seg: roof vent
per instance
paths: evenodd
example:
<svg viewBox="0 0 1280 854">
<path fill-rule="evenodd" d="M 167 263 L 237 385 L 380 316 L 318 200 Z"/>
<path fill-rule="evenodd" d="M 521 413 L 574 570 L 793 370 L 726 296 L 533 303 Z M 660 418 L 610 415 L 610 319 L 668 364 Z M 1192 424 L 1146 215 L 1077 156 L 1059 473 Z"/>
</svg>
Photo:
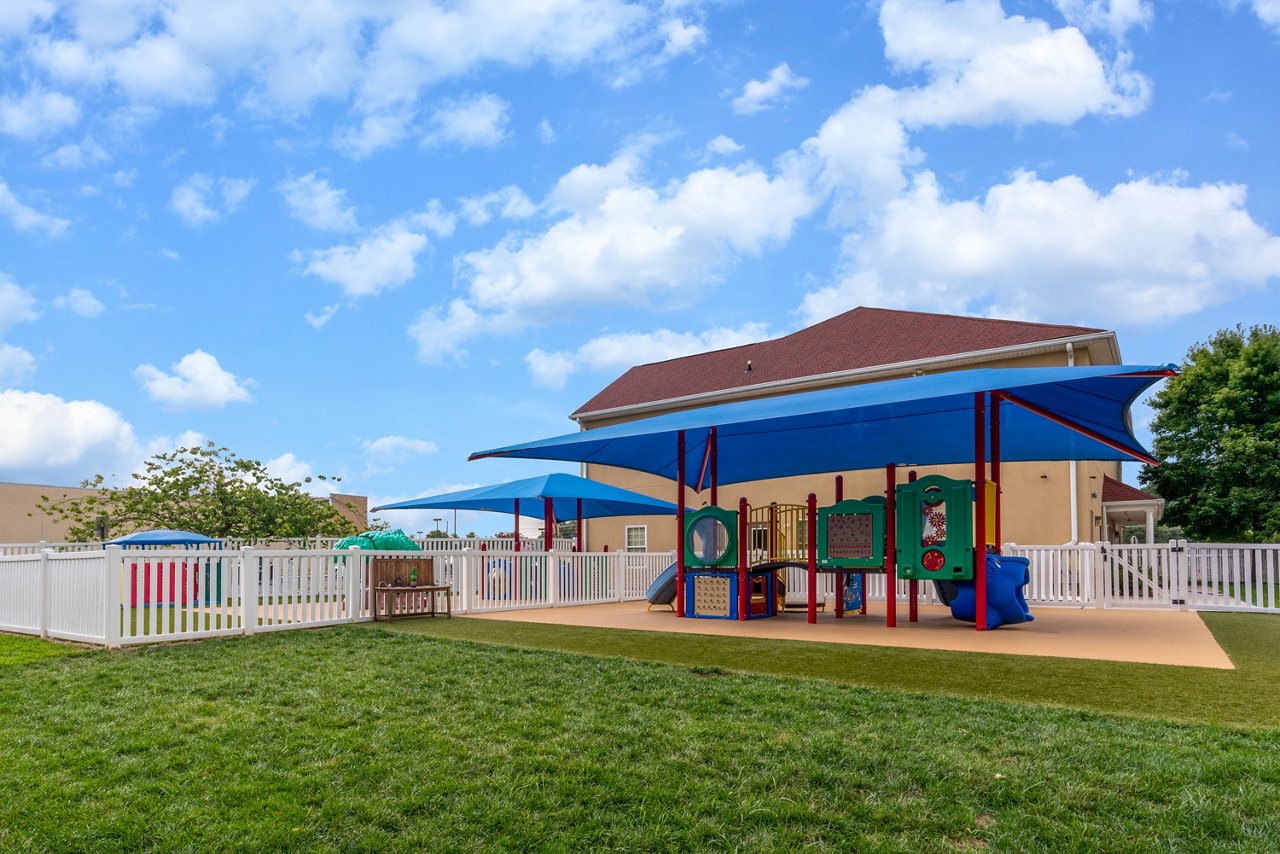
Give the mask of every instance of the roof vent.
<svg viewBox="0 0 1280 854">
<path fill-rule="evenodd" d="M 749 373 L 753 371 L 752 360 L 747 360 L 745 371 Z"/>
</svg>

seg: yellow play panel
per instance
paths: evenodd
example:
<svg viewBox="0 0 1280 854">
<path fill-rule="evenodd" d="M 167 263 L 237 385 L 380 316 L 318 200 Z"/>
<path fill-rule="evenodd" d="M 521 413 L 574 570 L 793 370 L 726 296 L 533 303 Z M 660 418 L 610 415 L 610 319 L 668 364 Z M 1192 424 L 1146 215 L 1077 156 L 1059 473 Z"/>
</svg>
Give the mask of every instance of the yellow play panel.
<svg viewBox="0 0 1280 854">
<path fill-rule="evenodd" d="M 918 623 L 908 623 L 906 605 L 898 605 L 898 627 L 886 628 L 884 606 L 872 603 L 866 616 L 854 614 L 837 620 L 829 610 L 819 613 L 817 624 L 808 624 L 804 613 L 791 612 L 772 618 L 743 621 L 678 618 L 668 610 L 647 611 L 642 601 L 469 615 L 477 618 L 550 624 L 742 637 L 1099 660 L 1226 669 L 1235 667 L 1196 612 L 1035 608 L 1035 621 L 979 633 L 969 624 L 954 620 L 945 606 L 920 606 Z"/>
</svg>

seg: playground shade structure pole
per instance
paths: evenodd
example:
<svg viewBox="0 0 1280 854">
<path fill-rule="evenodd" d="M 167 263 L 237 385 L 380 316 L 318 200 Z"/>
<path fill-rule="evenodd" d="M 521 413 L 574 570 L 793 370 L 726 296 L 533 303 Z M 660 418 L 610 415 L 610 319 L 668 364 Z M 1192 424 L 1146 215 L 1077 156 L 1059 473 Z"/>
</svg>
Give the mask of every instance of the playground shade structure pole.
<svg viewBox="0 0 1280 854">
<path fill-rule="evenodd" d="M 550 552 L 553 547 L 553 531 L 555 523 L 554 504 L 552 499 L 548 497 L 544 499 L 544 551 Z"/>
<path fill-rule="evenodd" d="M 747 620 L 750 598 L 750 592 L 748 584 L 748 554 L 747 523 L 749 511 L 749 507 L 746 497 L 741 497 L 739 503 L 738 522 L 738 591 L 739 595 L 738 620 Z"/>
<path fill-rule="evenodd" d="M 716 426 L 712 426 L 709 431 L 710 453 L 710 503 L 714 506 L 718 506 L 718 439 Z"/>
<path fill-rule="evenodd" d="M 583 509 L 582 507 L 583 503 L 582 498 L 576 498 L 576 519 L 577 523 L 576 530 L 576 548 L 580 554 L 583 550 L 583 519 L 582 515 Z"/>
<path fill-rule="evenodd" d="M 886 614 L 886 627 L 896 627 L 896 463 L 886 464 L 886 512 L 885 519 L 886 537 L 885 560 Z M 866 598 L 866 592 L 864 588 L 864 603 Z"/>
<path fill-rule="evenodd" d="M 846 576 L 844 572 L 837 570 L 835 577 L 835 588 L 836 592 L 835 607 L 835 617 L 840 620 L 844 615 L 844 595 Z M 835 502 L 838 503 L 843 500 L 843 475 L 836 475 L 835 480 Z"/>
<path fill-rule="evenodd" d="M 514 543 L 513 550 L 517 552 L 521 551 L 520 522 L 520 498 L 515 498 L 514 503 L 513 517 L 514 519 L 514 536 L 513 534 Z"/>
<path fill-rule="evenodd" d="M 974 398 L 975 457 L 974 482 L 976 491 L 974 545 L 974 572 L 976 597 L 975 630 L 987 631 L 986 606 L 986 503 L 986 392 L 977 392 Z"/>
<path fill-rule="evenodd" d="M 815 493 L 809 493 L 807 500 L 806 536 L 807 546 L 808 607 L 807 622 L 813 625 L 818 620 L 816 615 L 817 607 L 817 501 Z"/>
<path fill-rule="evenodd" d="M 993 394 L 989 416 L 990 421 L 991 469 L 991 480 L 995 483 L 994 536 L 993 551 L 997 554 L 1002 554 L 1002 494 L 1000 482 L 1000 458 L 1001 454 L 1000 413 L 1000 398 Z"/>
<path fill-rule="evenodd" d="M 918 580 L 913 578 L 908 581 L 909 599 L 909 622 L 913 623 L 918 622 Z M 917 478 L 917 473 L 913 468 L 908 475 L 908 482 L 914 482 Z"/>
<path fill-rule="evenodd" d="M 677 593 L 676 613 L 678 617 L 685 617 L 684 577 L 685 573 L 684 555 L 685 499 L 685 432 L 681 429 L 677 434 L 677 497 L 676 501 L 677 511 L 676 515 L 677 525 L 677 573 L 676 577 Z"/>
</svg>

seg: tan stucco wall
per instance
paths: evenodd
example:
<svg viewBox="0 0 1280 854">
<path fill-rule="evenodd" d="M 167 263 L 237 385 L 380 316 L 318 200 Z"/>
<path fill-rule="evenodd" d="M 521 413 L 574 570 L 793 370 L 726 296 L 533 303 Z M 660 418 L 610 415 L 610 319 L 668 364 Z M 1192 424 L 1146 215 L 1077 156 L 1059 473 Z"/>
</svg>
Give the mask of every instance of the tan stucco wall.
<svg viewBox="0 0 1280 854">
<path fill-rule="evenodd" d="M 66 540 L 66 532 L 71 523 L 54 521 L 36 508 L 36 504 L 42 495 L 55 500 L 63 497 L 80 498 L 94 491 L 75 487 L 0 483 L 0 543 L 57 542 Z"/>
<path fill-rule="evenodd" d="M 1120 477 L 1119 462 L 1085 461 L 1075 463 L 1056 461 L 1004 464 L 1001 469 L 1002 541 L 1026 544 L 1062 544 L 1072 539 L 1070 468 L 1076 466 L 1077 480 L 1075 513 L 1077 540 L 1087 542 L 1104 538 L 1101 507 L 1102 476 Z M 764 506 L 771 502 L 803 504 L 809 492 L 815 492 L 820 507 L 834 502 L 834 473 L 786 478 L 733 485 L 719 489 L 719 505 L 736 510 L 738 499 L 745 496 L 752 506 Z M 624 532 L 627 525 L 646 525 L 649 551 L 674 549 L 678 540 L 673 517 L 629 517 L 588 521 L 585 526 L 586 547 L 593 551 L 624 548 Z M 649 474 L 605 466 L 589 465 L 584 468 L 586 477 L 675 502 L 675 482 Z M 1066 347 L 1053 350 L 954 366 L 950 369 L 1066 366 Z M 884 494 L 887 485 L 884 469 L 845 473 L 844 496 L 849 499 Z M 1109 346 L 1074 347 L 1074 363 L 1078 366 L 1116 363 Z M 917 475 L 941 474 L 947 477 L 973 479 L 973 465 L 916 467 Z M 698 495 L 688 489 L 685 506 L 698 507 L 709 503 L 709 489 Z M 624 416 L 590 422 L 589 427 L 599 427 L 632 419 Z M 908 470 L 898 469 L 898 483 L 906 483 Z M 742 399 L 764 395 L 748 392 Z"/>
</svg>

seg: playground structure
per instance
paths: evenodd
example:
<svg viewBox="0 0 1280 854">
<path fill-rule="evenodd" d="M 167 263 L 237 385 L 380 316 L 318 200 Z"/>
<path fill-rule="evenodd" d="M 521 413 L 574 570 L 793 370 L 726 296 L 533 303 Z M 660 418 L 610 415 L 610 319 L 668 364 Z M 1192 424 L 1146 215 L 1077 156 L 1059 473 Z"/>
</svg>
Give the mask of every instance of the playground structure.
<svg viewBox="0 0 1280 854">
<path fill-rule="evenodd" d="M 890 577 L 909 580 L 909 620 L 918 620 L 918 582 L 933 581 L 955 618 L 976 623 L 978 610 L 975 554 L 983 554 L 988 582 L 983 612 L 987 628 L 1032 621 L 1022 590 L 1030 580 L 1025 558 L 1000 559 L 995 539 L 995 514 L 990 515 L 981 549 L 975 550 L 973 536 L 977 499 L 973 482 L 932 475 L 917 479 L 912 471 L 906 484 L 892 484 L 886 496 L 843 499 L 843 476 L 836 476 L 836 503 L 818 508 L 816 495 L 811 493 L 806 506 L 770 504 L 764 508 L 752 508 L 741 498 L 737 512 L 711 505 L 686 517 L 682 540 L 683 582 L 677 589 L 674 572 L 659 578 L 649 592 L 649 604 L 666 604 L 683 591 L 684 616 L 709 619 L 754 619 L 774 616 L 786 607 L 785 582 L 778 573 L 799 568 L 808 573 L 806 612 L 809 623 L 817 621 L 817 572 L 835 572 L 835 616 L 842 619 L 848 610 L 866 614 L 864 595 L 867 573 L 884 572 Z M 998 488 L 989 482 L 986 500 L 998 506 Z M 887 618 L 893 626 L 892 609 Z"/>
<path fill-rule="evenodd" d="M 684 541 L 687 487 L 698 493 L 710 485 L 710 505 L 718 507 L 718 485 L 800 475 L 875 469 L 883 464 L 886 476 L 884 573 L 887 581 L 886 626 L 896 626 L 896 583 L 899 564 L 907 568 L 909 619 L 916 621 L 919 580 L 944 577 L 960 591 L 972 583 L 974 626 L 979 632 L 991 628 L 987 556 L 1000 542 L 1000 467 L 1002 460 L 1133 460 L 1159 464 L 1133 435 L 1127 409 L 1152 384 L 1177 373 L 1172 365 L 1100 365 L 1050 368 L 1001 368 L 948 372 L 686 409 L 560 436 L 474 453 L 470 458 L 519 457 L 619 466 L 674 479 L 678 498 L 677 532 Z M 964 510 L 947 504 L 947 519 L 972 516 L 969 539 L 952 533 L 942 542 L 931 542 L 929 515 L 936 514 L 938 498 L 930 492 L 924 518 L 907 527 L 921 534 L 899 553 L 896 509 L 899 463 L 884 460 L 905 460 L 915 467 L 972 463 L 974 473 Z M 808 621 L 816 623 L 817 495 L 809 493 L 805 517 Z M 722 554 L 709 565 L 685 566 L 685 548 L 678 548 L 675 587 L 676 614 L 689 616 L 685 572 L 727 571 Z M 750 567 L 739 561 L 736 618 L 750 617 L 749 586 Z M 839 522 L 837 537 L 865 529 L 865 521 Z M 740 507 L 739 540 L 745 540 L 750 508 Z M 1004 624 L 1016 615 L 996 606 Z M 837 573 L 864 569 L 834 567 Z M 1017 576 L 1012 562 L 1008 578 Z"/>
</svg>

